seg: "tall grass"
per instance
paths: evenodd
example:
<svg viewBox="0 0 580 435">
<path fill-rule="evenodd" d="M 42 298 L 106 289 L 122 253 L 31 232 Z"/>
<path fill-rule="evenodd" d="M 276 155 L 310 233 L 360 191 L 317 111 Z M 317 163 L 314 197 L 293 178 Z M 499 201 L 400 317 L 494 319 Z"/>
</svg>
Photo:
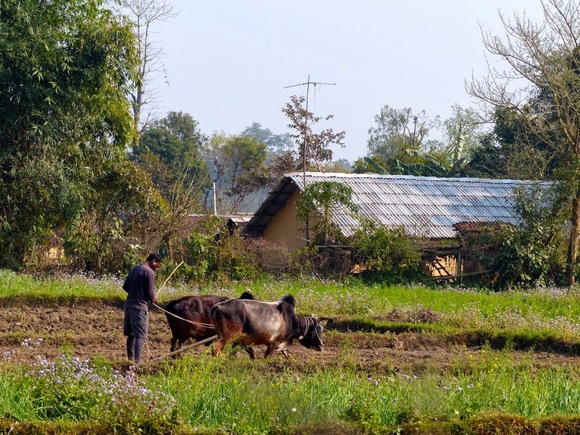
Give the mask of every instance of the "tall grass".
<svg viewBox="0 0 580 435">
<path fill-rule="evenodd" d="M 141 376 L 137 382 L 130 373 L 123 376 L 70 358 L 60 361 L 57 367 L 45 372 L 36 371 L 34 377 L 22 370 L 13 370 L 0 376 L 0 416 L 32 421 L 104 421 L 111 428 L 129 424 L 136 430 L 142 430 L 145 421 L 150 427 L 166 428 L 178 424 L 186 427 L 231 433 L 257 433 L 286 432 L 292 429 L 331 422 L 352 423 L 371 432 L 383 429 L 394 429 L 412 421 L 459 421 L 491 413 L 511 414 L 531 418 L 558 416 L 577 416 L 580 408 L 580 381 L 574 367 L 534 368 L 528 364 L 513 360 L 510 356 L 489 352 L 489 357 L 480 358 L 465 370 L 441 374 L 437 369 L 416 374 L 404 368 L 387 373 L 370 373 L 345 364 L 323 370 L 314 366 L 309 369 L 297 371 L 290 366 L 243 359 L 224 360 L 203 356 L 196 360 L 185 359 L 153 375 Z M 69 373 L 66 380 L 56 381 L 64 373 Z M 93 380 L 88 392 L 86 382 Z"/>
<path fill-rule="evenodd" d="M 342 282 L 330 281 L 322 281 L 314 279 L 301 281 L 291 280 L 266 281 L 252 284 L 249 288 L 258 297 L 264 299 L 277 299 L 286 292 L 296 296 L 298 308 L 334 315 L 378 315 L 395 308 L 420 307 L 428 307 L 437 312 L 444 314 L 453 314 L 463 310 L 471 310 L 475 305 L 483 316 L 494 316 L 498 311 L 517 310 L 523 315 L 539 315 L 545 318 L 557 318 L 563 315 L 580 319 L 580 293 L 578 289 L 566 290 L 555 288 L 540 288 L 528 291 L 491 292 L 487 290 L 455 288 L 429 287 L 418 285 L 399 286 L 366 285 L 355 279 L 350 278 Z M 248 288 L 248 284 L 237 284 L 238 292 Z"/>
<path fill-rule="evenodd" d="M 105 363 L 97 364 L 64 355 L 55 361 L 49 361 L 38 355 L 36 364 L 31 367 L 4 370 L 0 377 L 0 417 L 23 421 L 92 422 L 103 422 L 110 428 L 115 429 L 121 426 L 123 431 L 139 433 L 147 426 L 162 429 L 177 424 L 173 398 L 161 391 L 152 391 L 148 389 L 146 383 L 130 370 L 124 373 L 112 370 Z"/>
<path fill-rule="evenodd" d="M 293 281 L 272 281 L 256 283 L 249 288 L 258 298 L 267 300 L 278 299 L 283 293 L 292 293 L 296 298 L 297 311 L 303 314 L 312 314 L 331 316 L 348 316 L 365 317 L 369 319 L 379 318 L 394 310 L 411 311 L 427 308 L 440 315 L 440 323 L 464 329 L 491 329 L 498 330 L 517 329 L 523 331 L 544 332 L 567 336 L 580 336 L 580 292 L 578 288 L 564 290 L 557 288 L 542 288 L 526 291 L 491 292 L 486 290 L 472 289 L 429 287 L 416 285 L 398 286 L 365 285 L 352 279 L 341 282 L 310 280 L 301 282 Z M 238 292 L 242 291 L 242 285 L 239 285 Z"/>
<path fill-rule="evenodd" d="M 289 369 L 270 371 L 267 366 L 253 363 L 244 364 L 207 359 L 194 363 L 185 363 L 166 373 L 164 377 L 157 376 L 149 380 L 158 388 L 176 398 L 179 408 L 178 414 L 191 425 L 229 430 L 268 432 L 275 428 L 289 428 L 330 421 L 343 420 L 373 426 L 396 426 L 414 419 L 441 420 L 458 420 L 489 412 L 499 412 L 535 418 L 557 415 L 577 415 L 580 403 L 580 382 L 573 368 L 535 369 L 528 365 L 517 363 L 506 356 L 501 359 L 475 362 L 468 370 L 453 374 L 440 374 L 434 366 L 433 371 L 416 375 L 404 370 L 377 375 L 346 366 L 296 373 Z"/>
</svg>

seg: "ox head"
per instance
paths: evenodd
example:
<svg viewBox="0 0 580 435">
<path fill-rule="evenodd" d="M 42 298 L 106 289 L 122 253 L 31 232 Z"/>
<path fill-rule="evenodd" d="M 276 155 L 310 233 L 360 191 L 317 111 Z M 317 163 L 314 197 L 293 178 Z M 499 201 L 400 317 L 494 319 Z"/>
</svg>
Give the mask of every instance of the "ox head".
<svg viewBox="0 0 580 435">
<path fill-rule="evenodd" d="M 321 323 L 319 318 L 315 317 L 303 317 L 304 323 L 304 333 L 299 337 L 299 341 L 304 347 L 318 351 L 323 351 L 323 342 L 322 337 L 323 327 Z"/>
</svg>

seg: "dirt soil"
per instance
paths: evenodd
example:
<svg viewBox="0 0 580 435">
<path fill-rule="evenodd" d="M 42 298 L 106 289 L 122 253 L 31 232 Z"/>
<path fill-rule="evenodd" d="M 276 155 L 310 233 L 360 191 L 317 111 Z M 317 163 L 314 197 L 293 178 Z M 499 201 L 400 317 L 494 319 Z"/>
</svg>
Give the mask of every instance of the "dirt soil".
<svg viewBox="0 0 580 435">
<path fill-rule="evenodd" d="M 0 305 L 0 363 L 32 363 L 40 356 L 52 360 L 65 353 L 84 359 L 100 356 L 120 364 L 125 364 L 125 339 L 122 334 L 123 314 L 121 303 L 117 304 L 98 302 L 79 302 L 62 305 L 35 305 L 17 303 Z M 368 333 L 346 330 L 342 324 L 339 329 L 329 324 L 324 337 L 325 345 L 323 353 L 306 349 L 296 342 L 290 349 L 290 362 L 298 367 L 348 365 L 372 372 L 386 372 L 399 371 L 418 373 L 424 370 L 446 370 L 479 358 L 490 358 L 490 351 L 463 343 L 451 342 L 444 337 L 431 334 L 411 333 Z M 145 362 L 160 358 L 169 352 L 171 334 L 164 313 L 154 308 L 150 313 L 150 328 L 148 344 L 144 352 Z M 537 352 L 529 351 L 512 351 L 514 357 L 538 366 L 571 365 L 580 366 L 580 356 L 553 352 Z M 182 354 L 189 357 L 208 351 L 204 345 L 186 351 Z M 243 351 L 229 357 L 247 359 L 248 355 Z M 274 361 L 286 361 L 282 354 L 272 357 Z M 258 355 L 263 356 L 262 351 L 258 349 Z"/>
</svg>

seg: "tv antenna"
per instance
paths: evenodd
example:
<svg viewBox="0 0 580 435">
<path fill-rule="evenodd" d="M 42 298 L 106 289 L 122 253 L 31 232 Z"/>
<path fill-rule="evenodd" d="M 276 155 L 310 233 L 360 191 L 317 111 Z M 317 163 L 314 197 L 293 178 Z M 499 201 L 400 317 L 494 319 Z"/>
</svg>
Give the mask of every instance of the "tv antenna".
<svg viewBox="0 0 580 435">
<path fill-rule="evenodd" d="M 306 86 L 305 112 L 304 129 L 303 136 L 304 134 L 304 147 L 302 151 L 302 158 L 303 180 L 303 184 L 305 190 L 306 188 L 306 165 L 307 161 L 306 157 L 308 146 L 309 135 L 308 134 L 308 115 L 309 93 L 310 85 L 316 86 L 319 85 L 336 85 L 336 83 L 320 82 L 315 82 L 310 80 L 310 74 L 308 74 L 308 78 L 306 82 L 301 83 L 287 86 L 284 88 L 289 88 L 301 86 Z M 309 242 L 309 231 L 308 218 L 305 223 L 306 225 L 306 241 Z"/>
<path fill-rule="evenodd" d="M 302 83 L 287 86 L 284 88 L 289 88 L 301 86 L 306 86 L 305 112 L 304 133 L 304 149 L 302 155 L 302 162 L 304 177 L 304 187 L 306 187 L 306 180 L 305 176 L 306 168 L 306 152 L 308 143 L 307 126 L 308 120 L 309 90 L 311 85 L 315 86 L 320 85 L 336 85 L 336 83 L 320 82 L 315 82 L 310 80 L 310 75 L 309 73 L 307 81 Z"/>
</svg>

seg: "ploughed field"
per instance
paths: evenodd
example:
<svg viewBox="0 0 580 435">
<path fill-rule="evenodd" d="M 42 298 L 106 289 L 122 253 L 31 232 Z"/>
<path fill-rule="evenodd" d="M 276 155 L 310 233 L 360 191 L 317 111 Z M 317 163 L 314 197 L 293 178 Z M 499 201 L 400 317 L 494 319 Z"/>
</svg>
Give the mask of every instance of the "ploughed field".
<svg viewBox="0 0 580 435">
<path fill-rule="evenodd" d="M 108 303 L 97 301 L 83 301 L 58 305 L 52 303 L 31 305 L 23 301 L 4 302 L 0 309 L 0 361 L 14 363 L 32 364 L 39 355 L 52 360 L 65 353 L 83 359 L 100 357 L 121 365 L 127 364 L 125 357 L 125 338 L 122 333 L 123 313 L 121 303 Z M 460 336 L 447 337 L 443 335 L 420 332 L 362 331 L 345 319 L 337 318 L 333 324 L 328 325 L 323 336 L 325 345 L 323 353 L 305 349 L 297 341 L 289 348 L 291 356 L 288 361 L 279 353 L 270 358 L 277 363 L 291 364 L 297 369 L 315 366 L 330 367 L 345 364 L 373 372 L 411 371 L 415 373 L 435 368 L 442 371 L 481 357 L 485 338 L 478 340 L 468 336 L 464 341 Z M 540 346 L 534 348 L 515 345 L 511 353 L 514 358 L 525 358 L 527 362 L 542 367 L 560 365 L 580 366 L 580 356 L 566 350 L 565 346 L 549 348 Z M 169 353 L 171 335 L 164 313 L 154 308 L 150 313 L 150 327 L 148 343 L 144 351 L 144 362 L 161 357 Z M 193 357 L 209 350 L 204 345 L 184 351 L 181 355 Z M 228 358 L 249 358 L 245 352 L 240 351 Z M 264 348 L 257 348 L 258 357 L 262 357 Z M 157 363 L 144 364 L 153 369 Z"/>
</svg>

